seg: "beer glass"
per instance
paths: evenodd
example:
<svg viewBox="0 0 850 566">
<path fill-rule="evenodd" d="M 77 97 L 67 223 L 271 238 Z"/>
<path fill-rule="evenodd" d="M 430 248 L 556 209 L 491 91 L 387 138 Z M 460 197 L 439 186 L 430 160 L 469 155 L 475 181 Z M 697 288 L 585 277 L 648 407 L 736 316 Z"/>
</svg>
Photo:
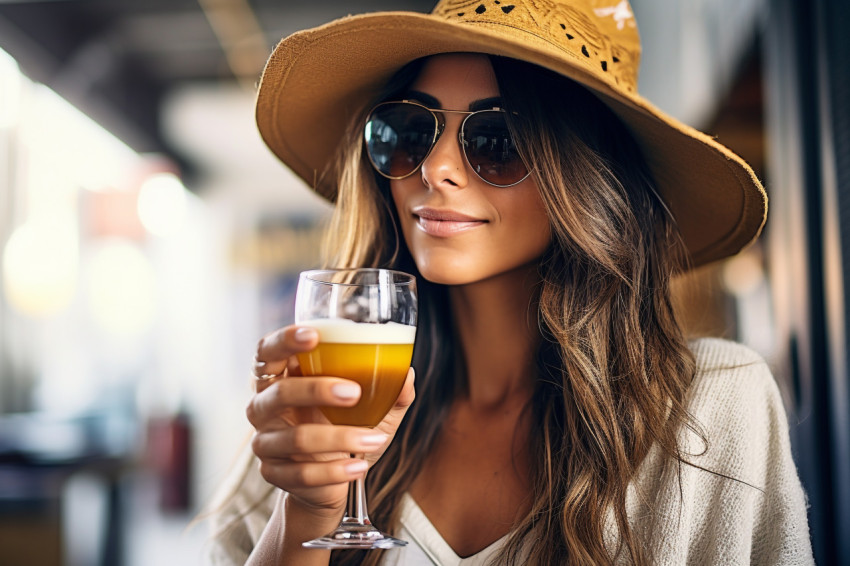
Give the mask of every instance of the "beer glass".
<svg viewBox="0 0 850 566">
<path fill-rule="evenodd" d="M 415 279 L 412 275 L 393 270 L 360 268 L 352 269 L 306 271 L 300 274 L 295 301 L 295 324 L 315 328 L 319 335 L 319 344 L 313 351 L 297 354 L 302 374 L 341 377 L 358 382 L 362 391 L 358 404 L 352 407 L 320 407 L 321 411 L 332 424 L 373 427 L 379 424 L 393 405 L 402 389 L 410 365 L 415 335 L 417 314 L 417 299 Z M 367 511 L 364 477 L 350 483 L 347 510 L 338 528 L 325 536 L 302 544 L 306 547 L 331 549 L 344 548 L 370 549 L 403 546 L 408 543 L 381 532 L 371 525 Z"/>
</svg>

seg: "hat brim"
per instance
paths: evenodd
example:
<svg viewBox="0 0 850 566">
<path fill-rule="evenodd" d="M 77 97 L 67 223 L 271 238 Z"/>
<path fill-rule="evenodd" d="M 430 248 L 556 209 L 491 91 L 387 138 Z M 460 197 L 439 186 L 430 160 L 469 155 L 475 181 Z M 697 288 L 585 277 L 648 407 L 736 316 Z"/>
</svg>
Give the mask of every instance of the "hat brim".
<svg viewBox="0 0 850 566">
<path fill-rule="evenodd" d="M 626 124 L 647 160 L 660 194 L 673 214 L 690 255 L 691 265 L 700 265 L 738 253 L 758 236 L 766 220 L 767 195 L 751 168 L 733 152 L 706 135 L 661 112 L 646 100 L 592 74 L 580 60 L 544 39 L 530 34 L 522 42 L 486 26 L 460 24 L 425 14 L 406 12 L 380 12 L 349 17 L 289 36 L 278 44 L 268 61 L 260 83 L 256 105 L 256 120 L 262 137 L 273 153 L 321 195 L 333 201 L 336 195 L 335 180 L 321 178 L 352 116 L 361 111 L 400 67 L 417 58 L 446 52 L 478 52 L 515 58 L 533 63 L 575 80 L 590 89 Z"/>
</svg>

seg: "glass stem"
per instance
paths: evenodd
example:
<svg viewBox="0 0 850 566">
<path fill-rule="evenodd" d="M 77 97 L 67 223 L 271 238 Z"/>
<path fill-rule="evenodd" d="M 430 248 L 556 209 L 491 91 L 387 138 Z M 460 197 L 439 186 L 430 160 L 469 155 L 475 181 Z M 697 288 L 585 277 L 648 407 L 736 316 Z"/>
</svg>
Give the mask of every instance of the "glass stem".
<svg viewBox="0 0 850 566">
<path fill-rule="evenodd" d="M 364 476 L 349 483 L 349 488 L 346 517 L 343 520 L 344 523 L 372 526 L 368 516 L 365 489 L 365 473 Z M 351 455 L 359 459 L 364 459 L 364 454 Z"/>
</svg>

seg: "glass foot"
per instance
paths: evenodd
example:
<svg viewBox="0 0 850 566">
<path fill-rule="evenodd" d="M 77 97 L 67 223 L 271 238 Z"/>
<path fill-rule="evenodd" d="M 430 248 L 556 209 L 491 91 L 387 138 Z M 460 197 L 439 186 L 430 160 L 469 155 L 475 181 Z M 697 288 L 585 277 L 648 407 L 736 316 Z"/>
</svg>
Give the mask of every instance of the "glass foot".
<svg viewBox="0 0 850 566">
<path fill-rule="evenodd" d="M 302 546 L 308 548 L 335 549 L 385 549 L 404 546 L 409 543 L 381 532 L 368 523 L 362 524 L 355 521 L 348 521 L 344 520 L 336 530 L 322 537 L 303 543 Z"/>
</svg>

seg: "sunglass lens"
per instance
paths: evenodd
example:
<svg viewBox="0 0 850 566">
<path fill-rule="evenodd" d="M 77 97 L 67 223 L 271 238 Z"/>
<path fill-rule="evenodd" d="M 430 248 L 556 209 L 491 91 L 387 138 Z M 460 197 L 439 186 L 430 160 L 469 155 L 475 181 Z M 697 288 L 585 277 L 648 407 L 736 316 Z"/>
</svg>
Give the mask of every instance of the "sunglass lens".
<svg viewBox="0 0 850 566">
<path fill-rule="evenodd" d="M 464 127 L 464 136 L 466 156 L 472 168 L 485 181 L 498 186 L 509 186 L 517 183 L 527 176 L 528 170 L 521 158 L 508 128 L 504 113 L 500 111 L 483 111 L 470 116 Z"/>
<path fill-rule="evenodd" d="M 415 171 L 428 155 L 435 136 L 437 124 L 434 116 L 426 109 L 416 105 L 405 103 L 389 103 L 380 105 L 374 109 L 367 122 L 365 129 L 366 148 L 372 163 L 379 172 L 388 177 L 399 178 L 406 176 Z"/>
</svg>

